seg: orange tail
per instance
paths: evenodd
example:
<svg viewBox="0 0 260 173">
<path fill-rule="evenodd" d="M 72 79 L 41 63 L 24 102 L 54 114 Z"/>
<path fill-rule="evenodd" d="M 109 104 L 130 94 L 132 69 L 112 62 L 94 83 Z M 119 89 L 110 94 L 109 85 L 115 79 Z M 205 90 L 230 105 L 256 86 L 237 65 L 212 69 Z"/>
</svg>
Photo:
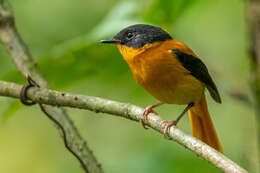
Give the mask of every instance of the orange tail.
<svg viewBox="0 0 260 173">
<path fill-rule="evenodd" d="M 189 114 L 190 120 L 192 127 L 192 135 L 196 137 L 204 142 L 217 150 L 222 153 L 223 153 L 222 147 L 217 136 L 216 131 L 213 124 L 209 114 L 205 97 L 204 95 L 201 100 L 189 110 Z"/>
</svg>

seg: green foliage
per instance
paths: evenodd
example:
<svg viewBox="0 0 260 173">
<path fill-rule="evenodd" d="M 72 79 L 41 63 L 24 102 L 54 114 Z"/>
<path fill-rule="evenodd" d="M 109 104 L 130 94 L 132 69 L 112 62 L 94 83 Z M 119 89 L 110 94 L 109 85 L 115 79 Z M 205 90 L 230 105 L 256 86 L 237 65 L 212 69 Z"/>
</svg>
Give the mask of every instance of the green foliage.
<svg viewBox="0 0 260 173">
<path fill-rule="evenodd" d="M 19 101 L 15 100 L 13 100 L 9 102 L 8 107 L 4 110 L 2 114 L 4 116 L 0 117 L 2 120 L 4 122 L 14 115 L 22 106 L 22 105 Z"/>
<path fill-rule="evenodd" d="M 1 80 L 13 82 L 20 83 L 24 83 L 26 81 L 19 71 L 17 70 L 13 70 L 9 71 L 2 76 Z"/>
<path fill-rule="evenodd" d="M 101 76 L 105 80 L 107 76 L 115 76 L 119 77 L 125 73 L 128 69 L 125 63 L 123 63 L 122 59 L 119 55 L 118 51 L 116 49 L 112 49 L 108 46 L 104 46 L 99 43 L 94 44 L 90 44 L 89 46 L 76 48 L 72 50 L 67 51 L 64 55 L 58 58 L 47 57 L 43 58 L 39 61 L 39 68 L 47 78 L 50 83 L 52 87 L 57 88 L 67 87 L 76 83 L 74 82 L 79 82 L 85 79 L 86 81 L 89 77 L 96 76 Z"/>
<path fill-rule="evenodd" d="M 143 14 L 140 14 L 140 6 L 138 6 L 138 1 L 121 1 L 105 16 L 101 22 L 100 22 L 88 32 L 84 34 L 61 43 L 54 46 L 51 53 L 54 53 L 55 57 L 51 56 L 43 57 L 37 62 L 41 71 L 47 78 L 53 87 L 57 87 L 59 88 L 66 87 L 73 84 L 78 81 L 86 79 L 90 76 L 101 74 L 108 76 L 112 74 L 117 75 L 123 75 L 127 68 L 122 61 L 118 60 L 120 57 L 116 50 L 112 49 L 107 46 L 101 47 L 98 40 L 109 37 L 116 33 L 122 28 L 131 24 L 144 22 L 168 25 L 174 22 L 174 19 L 180 15 L 191 5 L 193 1 L 159 1 L 157 0 L 152 3 L 148 9 L 143 11 Z M 9 71 L 1 78 L 4 80 L 20 82 L 24 81 L 18 71 L 14 70 L 13 71 Z M 140 16 L 144 16 L 142 21 Z M 102 52 L 97 50 L 102 48 Z"/>
<path fill-rule="evenodd" d="M 136 2 L 134 1 L 122 1 L 114 6 L 109 13 L 94 27 L 88 32 L 78 37 L 73 38 L 69 40 L 55 46 L 53 52 L 58 55 L 64 52 L 64 50 L 69 49 L 73 47 L 77 47 L 78 45 L 82 45 L 86 46 L 90 44 L 99 42 L 100 40 L 112 35 L 118 32 L 118 28 L 123 28 L 129 25 L 136 23 L 142 23 L 142 21 L 139 16 L 137 11 L 139 7 L 138 7 Z"/>
<path fill-rule="evenodd" d="M 163 1 L 159 0 L 155 0 L 151 6 L 144 14 L 144 20 L 148 22 L 157 24 L 161 26 L 170 26 L 175 23 L 178 18 L 179 17 L 189 8 L 197 1 L 193 0 L 188 0 L 182 1 L 184 0 Z"/>
</svg>

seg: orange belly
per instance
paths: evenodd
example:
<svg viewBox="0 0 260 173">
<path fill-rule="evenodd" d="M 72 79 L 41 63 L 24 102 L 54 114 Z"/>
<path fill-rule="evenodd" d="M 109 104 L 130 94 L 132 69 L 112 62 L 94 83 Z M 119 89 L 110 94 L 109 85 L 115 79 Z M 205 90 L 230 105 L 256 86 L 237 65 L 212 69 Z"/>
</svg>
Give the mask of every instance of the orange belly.
<svg viewBox="0 0 260 173">
<path fill-rule="evenodd" d="M 149 93 L 162 102 L 170 104 L 188 104 L 192 102 L 196 102 L 200 100 L 204 91 L 204 87 L 197 80 L 192 77 L 188 76 L 187 76 L 183 78 L 182 77 L 182 82 L 180 82 L 170 81 L 170 79 L 166 80 L 161 80 L 157 78 L 155 78 L 151 81 L 146 81 L 138 82 L 142 87 L 146 89 Z"/>
<path fill-rule="evenodd" d="M 150 93 L 154 97 L 162 102 L 170 104 L 188 104 L 192 102 L 196 102 L 200 100 L 203 94 L 205 87 L 202 83 L 190 74 L 190 72 L 183 67 L 171 51 L 171 50 L 175 48 L 170 47 L 166 47 L 162 45 L 158 44 L 158 46 L 150 48 L 149 51 L 145 51 L 134 56 L 130 57 L 124 57 L 128 63 L 137 82 Z"/>
</svg>

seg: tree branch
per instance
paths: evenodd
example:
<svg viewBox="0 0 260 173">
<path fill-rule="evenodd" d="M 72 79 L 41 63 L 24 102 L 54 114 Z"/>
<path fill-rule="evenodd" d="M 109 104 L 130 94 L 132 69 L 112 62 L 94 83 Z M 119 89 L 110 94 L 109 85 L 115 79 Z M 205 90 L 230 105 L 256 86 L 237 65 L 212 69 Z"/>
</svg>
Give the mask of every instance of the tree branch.
<svg viewBox="0 0 260 173">
<path fill-rule="evenodd" d="M 43 89 L 48 87 L 47 83 L 42 76 L 38 71 L 30 53 L 26 45 L 21 38 L 16 29 L 13 15 L 4 7 L 5 0 L 0 0 L 0 39 L 11 55 L 17 67 L 26 78 L 29 74 Z M 102 173 L 104 172 L 91 151 L 84 140 L 80 135 L 78 131 L 64 109 L 56 107 L 45 105 L 41 105 L 41 107 L 54 123 L 58 124 L 58 128 L 61 132 L 61 135 L 64 140 L 66 146 L 77 158 L 80 162 L 85 171 L 89 173 Z"/>
<path fill-rule="evenodd" d="M 143 109 L 134 105 L 114 101 L 96 97 L 80 95 L 73 94 L 67 93 L 41 88 L 34 87 L 29 89 L 27 94 L 30 99 L 35 102 L 43 104 L 47 104 L 55 106 L 64 106 L 76 108 L 84 109 L 96 112 L 108 113 L 136 121 L 140 120 Z M 169 139 L 177 142 L 190 150 L 195 153 L 202 158 L 210 162 L 214 165 L 222 170 L 227 173 L 246 173 L 247 171 L 242 168 L 232 161 L 217 151 L 206 144 L 195 138 L 185 133 L 179 129 L 175 127 L 171 127 L 169 131 Z M 17 84 L 0 81 L 0 96 L 6 96 L 16 98 L 20 98 L 20 93 L 22 86 Z M 153 114 L 149 114 L 148 119 L 148 125 L 155 130 L 163 134 L 165 126 L 162 122 L 164 121 L 160 117 Z"/>
</svg>

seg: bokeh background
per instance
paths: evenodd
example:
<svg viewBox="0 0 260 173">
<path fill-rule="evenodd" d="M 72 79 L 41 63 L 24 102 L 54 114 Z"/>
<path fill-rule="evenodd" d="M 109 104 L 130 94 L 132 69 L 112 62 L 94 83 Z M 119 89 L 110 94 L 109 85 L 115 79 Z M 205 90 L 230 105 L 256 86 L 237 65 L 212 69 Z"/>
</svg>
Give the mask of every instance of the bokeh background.
<svg viewBox="0 0 260 173">
<path fill-rule="evenodd" d="M 143 107 L 158 102 L 135 82 L 127 65 L 114 45 L 102 45 L 98 40 L 111 37 L 124 27 L 135 23 L 147 23 L 159 26 L 170 32 L 173 37 L 189 45 L 207 65 L 220 91 L 223 101 L 221 105 L 217 104 L 207 95 L 210 111 L 219 136 L 223 145 L 224 151 L 227 156 L 251 172 L 256 172 L 259 165 L 257 158 L 256 126 L 250 88 L 250 62 L 246 52 L 249 44 L 244 1 L 238 0 L 185 0 L 149 0 L 143 1 L 101 0 L 10 0 L 12 10 L 16 18 L 17 27 L 21 35 L 27 44 L 38 64 L 38 67 L 53 89 L 82 94 L 102 97 L 119 101 L 132 103 Z M 176 143 L 166 140 L 160 135 L 152 130 L 145 130 L 137 123 L 109 115 L 95 113 L 84 110 L 68 109 L 69 114 L 103 166 L 106 172 L 115 173 L 145 172 L 154 173 L 161 172 L 168 173 L 173 172 L 180 173 L 187 172 L 200 173 L 205 172 L 216 173 L 221 172 L 210 164 Z M 78 173 L 83 172 L 78 161 L 65 149 L 63 142 L 54 126 L 40 110 L 38 106 L 26 107 L 16 100 L 0 97 L 0 172 L 17 173 L 29 172 L 38 173 Z M 22 84 L 25 80 L 16 69 L 12 60 L 4 48 L 0 44 L 0 80 L 10 81 Z M 155 109 L 166 119 L 174 119 L 183 110 L 184 106 L 165 105 Z M 188 133 L 192 133 L 187 115 L 179 124 L 180 128 Z"/>
</svg>

